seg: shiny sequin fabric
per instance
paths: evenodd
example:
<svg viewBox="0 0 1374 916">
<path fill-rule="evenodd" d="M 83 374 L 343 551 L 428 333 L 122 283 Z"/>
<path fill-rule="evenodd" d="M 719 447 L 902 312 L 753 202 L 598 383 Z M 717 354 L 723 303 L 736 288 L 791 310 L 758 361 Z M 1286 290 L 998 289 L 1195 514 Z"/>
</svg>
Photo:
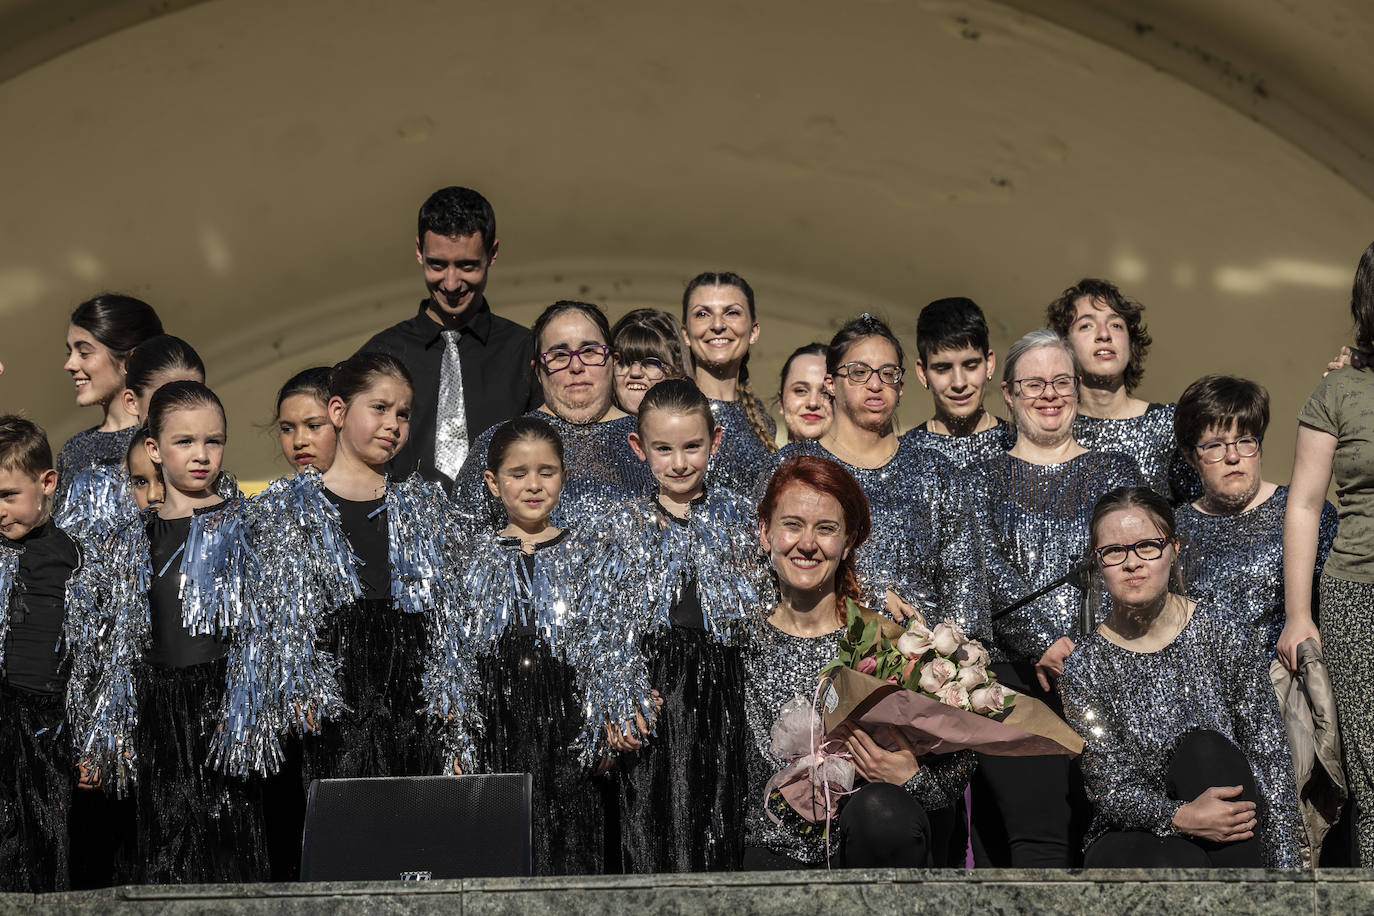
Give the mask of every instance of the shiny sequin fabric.
<svg viewBox="0 0 1374 916">
<path fill-rule="evenodd" d="M 1112 488 L 1143 483 L 1135 462 L 1124 454 L 1089 452 L 1055 465 L 1035 465 L 1006 453 L 975 466 L 967 475 L 971 514 L 978 520 L 991 612 L 1004 608 L 1059 577 L 1087 556 L 1090 516 L 1098 499 Z M 993 623 L 994 640 L 987 646 L 995 661 L 1039 660 L 1047 648 L 1063 635 L 1077 639 L 1085 589 L 1070 582 Z"/>
<path fill-rule="evenodd" d="M 924 426 L 912 429 L 901 437 L 919 447 L 934 449 L 949 459 L 956 469 L 963 470 L 1004 453 L 1015 444 L 1016 438 L 1015 428 L 1001 418 L 995 418 L 996 424 L 993 428 L 963 436 L 942 435 L 928 431 Z"/>
<path fill-rule="evenodd" d="M 939 453 L 902 439 L 893 458 L 880 469 L 859 468 L 843 461 L 812 439 L 783 446 L 773 457 L 773 469 L 793 455 L 810 454 L 833 460 L 852 474 L 869 499 L 873 531 L 855 556 L 865 605 L 882 608 L 888 588 L 919 607 L 932 597 L 938 606 L 922 610 L 934 622 L 950 617 L 970 636 L 981 637 L 988 633 L 986 588 L 976 522 L 968 509 L 964 483 L 948 459 Z M 766 486 L 767 478 L 760 481 L 760 492 Z"/>
<path fill-rule="evenodd" d="M 653 488 L 654 482 L 646 463 L 639 460 L 628 444 L 628 434 L 636 430 L 636 419 L 630 416 L 589 424 L 574 424 L 547 412 L 536 410 L 525 415 L 547 421 L 560 436 L 564 445 L 567 479 L 551 521 L 559 527 L 588 520 L 610 504 L 642 496 Z M 487 465 L 489 444 L 499 425 L 488 429 L 477 438 L 454 484 L 451 498 L 461 514 L 472 524 L 494 531 L 506 526 L 506 513 L 499 501 L 491 495 L 483 478 Z"/>
<path fill-rule="evenodd" d="M 1280 486 L 1265 502 L 1237 515 L 1209 515 L 1188 504 L 1177 509 L 1177 528 L 1181 541 L 1180 558 L 1188 596 L 1234 617 L 1248 629 L 1270 658 L 1275 656 L 1278 639 L 1284 624 L 1283 530 L 1288 488 Z M 1336 532 L 1338 514 L 1329 502 L 1324 505 L 1319 524 L 1317 558 L 1313 578 L 1314 598 L 1318 579 Z"/>
<path fill-rule="evenodd" d="M 56 459 L 56 468 L 59 478 L 54 507 L 60 506 L 75 475 L 80 471 L 96 465 L 121 465 L 137 428 L 129 427 L 111 432 L 103 432 L 96 428 L 90 428 L 74 435 L 63 445 Z"/>
<path fill-rule="evenodd" d="M 1167 797 L 1167 767 L 1180 737 L 1194 729 L 1210 729 L 1227 737 L 1242 751 L 1253 772 L 1260 795 L 1258 834 L 1270 867 L 1300 867 L 1299 818 L 1290 749 L 1261 651 L 1240 623 L 1200 602 L 1175 640 L 1155 653 L 1138 653 L 1119 647 L 1096 633 L 1083 640 L 1067 660 L 1060 684 L 1067 721 L 1086 739 L 1086 749 L 1079 761 L 1094 815 L 1086 846 L 1109 831 L 1136 830 L 1169 837 L 1171 819 L 1184 800 Z"/>
<path fill-rule="evenodd" d="M 776 758 L 771 754 L 772 728 L 785 704 L 799 696 L 811 701 L 815 696 L 819 672 L 837 653 L 842 628 L 822 636 L 806 638 L 789 635 L 764 622 L 752 634 L 744 649 L 745 685 L 745 710 L 748 727 L 748 782 L 745 845 L 764 847 L 776 854 L 813 864 L 825 861 L 824 824 L 800 828 L 784 816 L 782 825 L 774 824 L 765 811 L 764 786 L 791 761 Z M 917 773 L 904 787 L 929 811 L 949 806 L 965 790 L 975 764 L 971 752 L 923 758 Z"/>
<path fill-rule="evenodd" d="M 1148 486 L 1167 498 L 1175 505 L 1195 499 L 1203 493 L 1200 480 L 1178 451 L 1174 434 L 1175 403 L 1165 404 L 1150 404 L 1146 412 L 1138 417 L 1122 419 L 1107 419 L 1077 415 L 1073 429 L 1075 439 L 1085 448 L 1096 451 L 1124 453 L 1135 459 Z"/>
<path fill-rule="evenodd" d="M 722 443 L 708 465 L 708 478 L 713 484 L 726 487 L 741 493 L 755 492 L 759 478 L 767 473 L 771 453 L 754 431 L 740 401 L 727 401 L 710 399 L 710 407 L 716 422 L 723 430 Z M 767 412 L 760 403 L 757 408 L 767 417 Z"/>
</svg>

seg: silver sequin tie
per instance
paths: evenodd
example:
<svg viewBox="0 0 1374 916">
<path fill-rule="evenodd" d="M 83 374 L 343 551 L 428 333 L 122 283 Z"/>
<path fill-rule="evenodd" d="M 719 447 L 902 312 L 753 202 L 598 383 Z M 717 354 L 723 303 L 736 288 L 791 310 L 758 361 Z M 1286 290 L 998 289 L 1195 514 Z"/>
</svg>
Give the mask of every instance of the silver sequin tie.
<svg viewBox="0 0 1374 916">
<path fill-rule="evenodd" d="M 466 458 L 469 446 L 466 426 L 465 405 L 458 342 L 459 330 L 443 330 L 442 335 L 446 344 L 441 367 L 435 443 L 435 468 L 450 479 L 454 479 Z"/>
</svg>

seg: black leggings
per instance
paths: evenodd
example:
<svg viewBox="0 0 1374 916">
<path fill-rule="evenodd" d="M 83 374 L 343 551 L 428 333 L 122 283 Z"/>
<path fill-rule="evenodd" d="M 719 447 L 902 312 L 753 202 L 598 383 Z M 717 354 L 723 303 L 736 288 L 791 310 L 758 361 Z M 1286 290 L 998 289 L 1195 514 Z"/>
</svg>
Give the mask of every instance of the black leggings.
<svg viewBox="0 0 1374 916">
<path fill-rule="evenodd" d="M 975 862 L 977 867 L 1066 868 L 1077 866 L 1091 811 L 1077 766 L 1067 757 L 1058 755 L 1015 757 L 978 754 L 978 767 L 972 781 L 971 808 Z M 991 666 L 999 681 L 1022 693 L 1039 699 L 1058 715 L 1064 715 L 1058 691 L 1046 693 L 1039 685 L 1032 662 L 998 663 Z"/>
<path fill-rule="evenodd" d="M 1189 836 L 1160 837 L 1141 831 L 1120 831 L 1107 833 L 1093 843 L 1085 853 L 1085 868 L 1261 868 L 1265 863 L 1257 827 L 1255 836 L 1240 842 L 1216 843 Z M 1209 729 L 1188 732 L 1179 742 L 1168 767 L 1168 793 L 1171 798 L 1189 802 L 1214 786 L 1243 786 L 1240 800 L 1260 803 L 1256 782 L 1249 764 L 1240 750 L 1225 736 Z M 1266 816 L 1259 810 L 1258 819 Z"/>
<path fill-rule="evenodd" d="M 902 787 L 885 783 L 864 784 L 855 794 L 846 798 L 835 820 L 837 843 L 830 863 L 837 868 L 918 868 L 931 866 L 931 823 L 922 805 Z M 763 846 L 746 846 L 743 861 L 743 870 L 787 870 L 824 867 L 825 863 L 808 864 L 774 852 Z"/>
</svg>

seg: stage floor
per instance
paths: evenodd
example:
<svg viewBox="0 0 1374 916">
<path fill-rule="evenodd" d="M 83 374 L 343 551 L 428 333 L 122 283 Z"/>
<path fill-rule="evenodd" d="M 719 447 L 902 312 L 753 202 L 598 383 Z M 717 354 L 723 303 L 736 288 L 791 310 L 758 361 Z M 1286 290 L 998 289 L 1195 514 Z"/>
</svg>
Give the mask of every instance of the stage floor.
<svg viewBox="0 0 1374 916">
<path fill-rule="evenodd" d="M 286 884 L 179 887 L 130 887 L 55 895 L 0 895 L 0 914 L 157 914 L 163 916 L 216 913 L 360 914 L 364 913 L 550 916 L 668 912 L 685 916 L 708 913 L 755 914 L 762 916 L 857 912 L 879 916 L 933 913 L 944 915 L 1048 912 L 1100 916 L 1154 913 L 1288 914 L 1292 915 L 1374 913 L 1374 870 L 1323 870 L 1317 873 L 1265 871 L 1040 871 L 873 870 L 864 871 L 751 873 L 745 874 L 545 879 L 480 879 L 419 882 Z"/>
</svg>

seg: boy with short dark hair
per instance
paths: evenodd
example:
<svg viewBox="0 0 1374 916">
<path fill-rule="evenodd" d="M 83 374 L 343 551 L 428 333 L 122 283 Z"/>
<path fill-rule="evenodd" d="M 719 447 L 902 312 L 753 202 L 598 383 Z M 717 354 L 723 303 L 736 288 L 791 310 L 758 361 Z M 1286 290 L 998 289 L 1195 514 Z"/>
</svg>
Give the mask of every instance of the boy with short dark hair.
<svg viewBox="0 0 1374 916">
<path fill-rule="evenodd" d="M 962 469 L 1006 451 L 1015 443 L 1015 432 L 1007 422 L 985 411 L 984 400 L 997 363 L 990 345 L 988 326 L 983 312 L 973 300 L 963 297 L 950 297 L 931 302 L 920 313 L 917 324 L 918 358 L 915 365 L 917 378 L 932 395 L 934 416 L 906 434 L 921 446 L 938 450 Z"/>
<path fill-rule="evenodd" d="M 58 476 L 45 432 L 31 421 L 13 414 L 0 418 L 0 594 L 0 891 L 45 893 L 69 888 L 69 816 L 73 783 L 73 752 L 66 720 L 71 628 L 66 611 L 67 584 L 82 562 L 78 544 L 51 521 L 50 512 Z"/>
</svg>

